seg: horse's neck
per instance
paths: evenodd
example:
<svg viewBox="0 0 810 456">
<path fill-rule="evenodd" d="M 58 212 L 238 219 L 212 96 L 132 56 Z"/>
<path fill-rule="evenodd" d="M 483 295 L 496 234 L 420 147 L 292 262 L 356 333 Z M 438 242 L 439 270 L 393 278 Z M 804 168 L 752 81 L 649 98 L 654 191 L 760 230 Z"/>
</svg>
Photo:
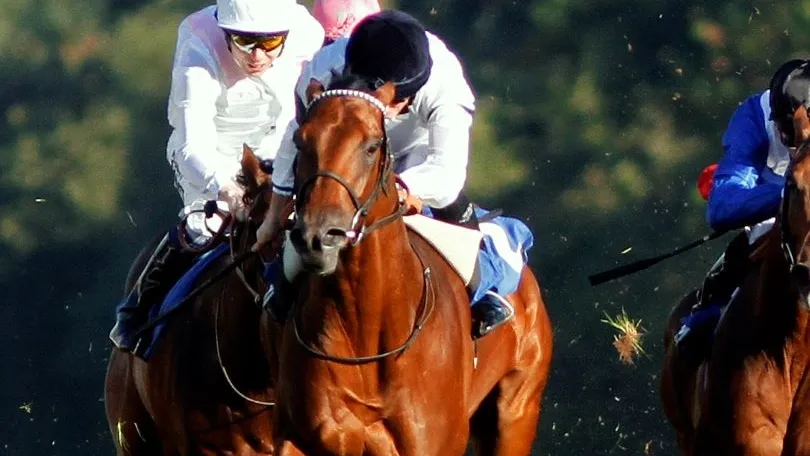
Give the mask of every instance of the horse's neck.
<svg viewBox="0 0 810 456">
<path fill-rule="evenodd" d="M 252 330 L 258 328 L 258 320 L 261 315 L 261 273 L 263 266 L 259 258 L 250 258 L 216 282 L 197 299 L 197 312 L 201 315 L 205 315 L 212 320 L 209 324 L 213 323 L 219 337 L 228 339 L 231 345 L 253 344 L 255 335 Z M 231 245 L 237 252 L 227 252 L 210 265 L 211 273 L 226 267 L 239 256 L 239 250 L 242 245 L 240 239 L 235 239 Z"/>
<path fill-rule="evenodd" d="M 424 290 L 424 279 L 421 261 L 411 246 L 404 223 L 398 221 L 373 233 L 345 253 L 337 272 L 330 280 L 332 286 L 321 286 L 321 292 L 330 296 L 325 300 L 328 304 L 324 309 L 325 331 L 330 333 L 334 331 L 343 332 L 349 340 L 359 342 L 367 347 L 353 347 L 358 351 L 369 352 L 390 349 L 390 346 L 380 347 L 388 337 L 379 337 L 383 333 L 391 336 L 390 343 L 396 345 L 406 338 L 412 329 L 419 310 Z"/>
<path fill-rule="evenodd" d="M 223 366 L 227 366 L 227 375 L 235 382 L 242 387 L 253 384 L 263 384 L 263 380 L 253 381 L 268 371 L 268 367 L 262 349 L 260 331 L 261 305 L 256 301 L 254 293 L 259 291 L 258 285 L 261 262 L 253 257 L 242 263 L 238 270 L 231 271 L 202 292 L 194 301 L 191 337 L 186 339 L 189 345 L 179 347 L 182 356 L 193 365 L 188 368 L 195 372 L 202 372 L 206 377 L 206 382 L 220 382 L 222 378 L 220 374 Z M 227 266 L 232 260 L 230 253 L 226 253 L 210 265 L 211 274 Z M 239 277 L 240 272 L 246 280 Z"/>
</svg>

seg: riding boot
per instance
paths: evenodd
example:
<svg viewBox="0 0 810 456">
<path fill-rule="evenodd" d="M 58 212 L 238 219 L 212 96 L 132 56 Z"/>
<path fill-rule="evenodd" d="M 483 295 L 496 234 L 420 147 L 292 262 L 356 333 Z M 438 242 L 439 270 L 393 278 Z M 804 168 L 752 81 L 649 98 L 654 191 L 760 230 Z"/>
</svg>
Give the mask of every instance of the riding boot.
<svg viewBox="0 0 810 456">
<path fill-rule="evenodd" d="M 272 294 L 267 301 L 267 309 L 277 323 L 283 325 L 288 315 L 293 303 L 293 291 L 294 287 L 293 283 L 286 279 L 283 274 L 277 276 L 273 286 L 274 290 Z"/>
<path fill-rule="evenodd" d="M 471 310 L 472 316 L 472 337 L 476 339 L 482 337 L 510 320 L 514 317 L 514 309 L 506 299 L 493 291 L 487 291 L 483 297 L 472 304 Z M 479 222 L 473 205 L 463 191 L 454 202 L 442 209 L 431 209 L 435 219 L 470 229 L 479 230 Z"/>
<path fill-rule="evenodd" d="M 183 251 L 176 239 L 176 233 L 170 232 L 165 235 L 155 249 L 143 269 L 140 276 L 129 293 L 119 304 L 116 310 L 117 314 L 117 321 L 109 336 L 116 347 L 124 351 L 136 351 L 141 337 L 135 337 L 136 332 L 147 322 L 150 308 L 161 301 L 167 292 L 192 264 L 197 255 L 193 252 Z"/>
<path fill-rule="evenodd" d="M 473 321 L 472 334 L 473 339 L 479 338 L 488 334 L 498 327 L 511 320 L 514 316 L 514 309 L 510 303 L 503 297 L 493 291 L 487 291 L 484 297 L 474 303 L 471 308 Z"/>
<path fill-rule="evenodd" d="M 270 314 L 277 323 L 283 325 L 291 307 L 289 303 L 290 299 L 292 283 L 284 276 L 282 263 L 283 259 L 280 257 L 266 266 L 264 275 L 266 282 L 269 286 L 264 296 L 264 307 Z"/>
<path fill-rule="evenodd" d="M 692 309 L 693 315 L 707 308 L 711 305 L 717 305 L 722 308 L 727 304 L 735 289 L 742 283 L 748 268 L 748 257 L 750 250 L 747 236 L 743 231 L 731 241 L 722 255 L 709 271 L 699 292 L 698 301 Z"/>
<path fill-rule="evenodd" d="M 698 292 L 696 304 L 691 309 L 690 314 L 683 318 L 681 327 L 674 337 L 675 342 L 684 352 L 693 354 L 696 360 L 700 360 L 707 353 L 713 336 L 714 330 L 724 307 L 729 303 L 736 289 L 740 286 L 747 272 L 749 262 L 748 257 L 750 250 L 747 236 L 743 231 L 731 241 L 724 252 L 708 272 L 702 287 Z"/>
</svg>

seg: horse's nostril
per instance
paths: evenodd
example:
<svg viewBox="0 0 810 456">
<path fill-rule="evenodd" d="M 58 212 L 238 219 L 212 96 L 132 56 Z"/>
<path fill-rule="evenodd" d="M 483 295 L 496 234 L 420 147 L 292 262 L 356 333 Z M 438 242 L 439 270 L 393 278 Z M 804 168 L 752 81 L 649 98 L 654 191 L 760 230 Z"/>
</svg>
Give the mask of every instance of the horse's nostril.
<svg viewBox="0 0 810 456">
<path fill-rule="evenodd" d="M 292 244 L 299 250 L 305 250 L 314 253 L 319 253 L 331 249 L 338 249 L 342 247 L 347 239 L 347 235 L 345 230 L 333 227 L 325 230 L 318 234 L 311 237 L 305 235 L 304 230 L 300 228 L 295 228 L 290 231 L 289 238 Z"/>
<path fill-rule="evenodd" d="M 322 242 L 319 236 L 315 236 L 312 238 L 311 245 L 311 251 L 316 252 L 320 252 L 322 249 Z"/>
<path fill-rule="evenodd" d="M 325 247 L 334 248 L 338 248 L 346 241 L 348 237 L 346 231 L 342 229 L 338 228 L 329 228 L 325 233 L 322 239 L 322 242 Z"/>
</svg>

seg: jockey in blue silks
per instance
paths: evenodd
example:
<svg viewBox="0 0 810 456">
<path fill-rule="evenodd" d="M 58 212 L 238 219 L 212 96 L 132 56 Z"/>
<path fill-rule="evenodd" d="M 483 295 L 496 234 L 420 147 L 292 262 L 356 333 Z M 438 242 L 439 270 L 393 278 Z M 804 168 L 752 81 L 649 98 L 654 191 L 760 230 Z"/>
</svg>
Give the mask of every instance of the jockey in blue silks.
<svg viewBox="0 0 810 456">
<path fill-rule="evenodd" d="M 306 88 L 313 79 L 328 87 L 332 78 L 347 71 L 374 83 L 378 87 L 387 82 L 393 82 L 396 90 L 395 99 L 386 109 L 386 130 L 395 159 L 395 170 L 410 191 L 401 195 L 408 205 L 416 208 L 428 206 L 435 219 L 476 230 L 480 228 L 473 206 L 464 191 L 468 160 L 475 99 L 458 58 L 439 37 L 426 31 L 416 19 L 400 11 L 385 10 L 368 16 L 358 23 L 348 38 L 340 38 L 318 51 L 303 71 L 297 87 L 297 95 L 302 106 L 306 105 Z M 281 230 L 283 209 L 290 200 L 294 186 L 293 163 L 298 150 L 290 139 L 278 152 L 272 177 L 274 195 L 264 222 L 258 232 L 257 249 L 275 238 Z M 489 293 L 472 305 L 474 338 L 483 336 L 514 317 L 514 309 L 501 295 Z M 286 310 L 283 304 L 274 311 L 281 320 Z"/>
<path fill-rule="evenodd" d="M 810 104 L 810 60 L 791 60 L 782 65 L 773 76 L 768 90 L 750 96 L 734 112 L 723 137 L 724 155 L 717 167 L 708 200 L 707 221 L 715 231 L 744 228 L 743 232 L 732 240 L 706 277 L 693 315 L 714 306 L 721 309 L 727 304 L 747 273 L 750 246 L 772 227 L 780 205 L 789 159 L 788 147 L 794 144 L 792 116 L 798 106 Z M 685 325 L 677 338 L 679 342 L 689 332 Z"/>
</svg>

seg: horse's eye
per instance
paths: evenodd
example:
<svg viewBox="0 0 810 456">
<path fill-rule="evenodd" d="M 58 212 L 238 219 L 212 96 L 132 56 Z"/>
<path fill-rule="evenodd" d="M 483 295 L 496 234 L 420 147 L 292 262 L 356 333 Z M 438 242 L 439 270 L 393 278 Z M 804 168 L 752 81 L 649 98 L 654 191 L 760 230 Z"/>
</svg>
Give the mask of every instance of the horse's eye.
<svg viewBox="0 0 810 456">
<path fill-rule="evenodd" d="M 377 149 L 378 151 L 382 145 L 382 141 L 376 141 L 368 145 L 366 152 L 368 155 L 372 155 L 376 153 Z"/>
</svg>

